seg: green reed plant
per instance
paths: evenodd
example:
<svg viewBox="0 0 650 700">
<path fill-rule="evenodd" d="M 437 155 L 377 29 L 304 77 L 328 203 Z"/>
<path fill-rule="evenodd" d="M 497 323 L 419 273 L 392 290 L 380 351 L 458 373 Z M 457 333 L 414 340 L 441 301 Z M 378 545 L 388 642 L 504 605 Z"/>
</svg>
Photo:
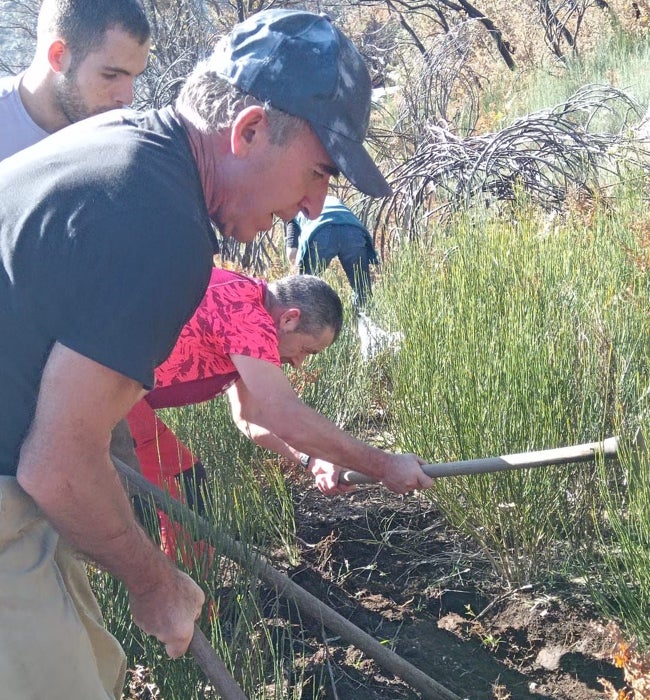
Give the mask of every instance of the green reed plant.
<svg viewBox="0 0 650 700">
<path fill-rule="evenodd" d="M 520 76 L 521 80 L 519 87 L 513 86 L 512 90 L 518 96 L 510 102 L 517 102 L 516 117 L 561 103 L 582 86 L 588 83 L 611 85 L 627 92 L 636 99 L 647 105 L 650 100 L 650 87 L 646 77 L 648 64 L 650 60 L 650 35 L 642 36 L 632 36 L 623 32 L 617 32 L 595 52 L 580 59 L 569 58 L 565 67 L 558 67 L 555 71 L 539 70 Z M 498 93 L 502 88 L 498 85 L 494 88 Z M 615 130 L 618 125 L 612 122 L 611 127 Z"/>
<path fill-rule="evenodd" d="M 295 370 L 288 368 L 286 370 L 293 387 L 304 402 L 327 417 L 343 429 L 348 430 L 357 435 L 366 430 L 376 417 L 378 406 L 369 405 L 369 395 L 373 381 L 373 367 L 365 367 L 361 362 L 355 312 L 346 298 L 344 289 L 340 289 L 333 271 L 328 270 L 327 281 L 336 288 L 344 302 L 344 323 L 342 331 L 336 342 L 324 352 L 307 359 L 302 368 Z"/>
<path fill-rule="evenodd" d="M 588 225 L 577 216 L 552 226 L 545 225 L 543 217 L 522 202 L 509 218 L 494 216 L 459 216 L 443 234 L 401 251 L 386 279 L 393 308 L 397 309 L 406 339 L 394 371 L 394 431 L 403 449 L 413 451 L 433 462 L 511 453 L 597 439 L 618 430 L 635 398 L 629 368 L 638 361 L 639 334 L 629 327 L 635 317 L 625 303 L 626 292 L 635 282 L 626 251 L 632 243 L 623 221 L 605 211 L 595 214 Z M 597 491 L 593 470 L 588 465 L 525 470 L 495 475 L 449 478 L 435 482 L 431 495 L 452 525 L 477 542 L 491 559 L 497 572 L 512 583 L 523 583 L 541 574 L 569 550 L 584 546 Z"/>
<path fill-rule="evenodd" d="M 277 459 L 269 457 L 269 453 L 256 447 L 234 427 L 226 399 L 218 399 L 211 402 L 183 409 L 169 416 L 170 423 L 196 454 L 201 455 L 210 477 L 210 489 L 206 495 L 209 505 L 209 518 L 218 528 L 244 544 L 251 545 L 263 552 L 273 551 L 291 560 L 295 559 L 293 506 Z M 196 562 L 195 569 L 212 591 L 217 592 L 219 604 L 218 616 L 212 620 L 212 636 L 217 648 L 227 648 L 238 678 L 249 696 L 258 698 L 271 697 L 264 688 L 282 688 L 277 675 L 282 674 L 287 655 L 292 648 L 291 626 L 275 626 L 274 644 L 269 644 L 266 618 L 278 603 L 275 593 L 263 595 L 254 572 L 256 566 L 254 552 L 248 566 L 238 567 L 222 557 L 219 566 L 213 566 L 207 577 L 200 562 Z"/>
<path fill-rule="evenodd" d="M 650 454 L 647 448 L 629 442 L 621 452 L 620 471 L 614 479 L 605 464 L 599 464 L 600 486 L 599 494 L 605 518 L 597 520 L 599 540 L 602 544 L 598 566 L 592 566 L 588 579 L 592 597 L 607 616 L 619 621 L 628 639 L 638 641 L 644 649 L 650 648 L 650 568 L 647 563 L 650 553 Z M 647 435 L 650 428 L 650 420 L 646 417 L 642 422 L 642 430 Z"/>
<path fill-rule="evenodd" d="M 258 448 L 237 430 L 232 420 L 228 401 L 222 397 L 202 404 L 161 412 L 163 417 L 179 436 L 202 461 L 208 474 L 210 487 L 208 495 L 216 524 L 221 528 L 254 543 L 281 542 L 288 548 L 286 554 L 290 555 L 293 526 L 292 506 L 276 460 L 269 461 L 267 452 Z"/>
</svg>

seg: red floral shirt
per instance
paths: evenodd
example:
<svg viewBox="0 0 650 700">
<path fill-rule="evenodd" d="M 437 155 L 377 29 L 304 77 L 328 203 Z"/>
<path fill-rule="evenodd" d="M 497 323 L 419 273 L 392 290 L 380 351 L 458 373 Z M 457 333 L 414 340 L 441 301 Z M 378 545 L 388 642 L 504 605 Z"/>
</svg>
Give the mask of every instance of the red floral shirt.
<svg viewBox="0 0 650 700">
<path fill-rule="evenodd" d="M 156 387 L 135 405 L 127 417 L 144 477 L 157 485 L 164 486 L 176 497 L 180 492 L 174 476 L 191 467 L 198 459 L 175 435 L 156 414 L 153 409 L 180 406 L 208 400 L 222 393 L 239 378 L 230 356 L 236 354 L 257 358 L 281 366 L 275 324 L 264 307 L 266 283 L 261 280 L 244 276 L 231 271 L 214 268 L 204 297 L 194 315 L 184 327 L 170 356 L 156 370 Z"/>
<path fill-rule="evenodd" d="M 204 297 L 194 315 L 184 327 L 171 354 L 155 371 L 156 386 L 145 398 L 153 408 L 180 406 L 208 400 L 224 392 L 239 377 L 229 356 L 236 354 L 263 360 L 281 366 L 277 334 L 273 320 L 264 307 L 266 284 L 263 280 L 247 277 L 231 271 L 215 268 Z"/>
</svg>

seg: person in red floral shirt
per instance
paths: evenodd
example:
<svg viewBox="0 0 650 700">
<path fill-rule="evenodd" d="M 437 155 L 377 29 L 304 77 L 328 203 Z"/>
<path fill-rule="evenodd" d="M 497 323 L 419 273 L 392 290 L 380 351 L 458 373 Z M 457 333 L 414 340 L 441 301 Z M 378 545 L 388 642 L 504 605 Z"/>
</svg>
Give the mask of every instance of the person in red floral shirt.
<svg viewBox="0 0 650 700">
<path fill-rule="evenodd" d="M 168 490 L 172 496 L 185 498 L 199 514 L 204 511 L 200 488 L 206 477 L 201 461 L 174 434 L 155 413 L 156 409 L 200 403 L 226 393 L 230 401 L 233 419 L 240 430 L 257 444 L 274 451 L 310 470 L 319 489 L 327 495 L 349 490 L 337 484 L 340 468 L 352 468 L 384 481 L 387 487 L 399 493 L 429 486 L 429 479 L 420 468 L 421 460 L 413 455 L 394 455 L 367 445 L 349 435 L 300 400 L 281 368 L 282 363 L 299 367 L 307 356 L 323 351 L 339 336 L 343 321 L 342 304 L 336 292 L 320 278 L 310 275 L 288 276 L 271 283 L 215 267 L 204 297 L 194 315 L 184 327 L 170 356 L 156 370 L 156 387 L 131 409 L 127 417 L 143 473 L 151 482 Z M 176 536 L 166 516 L 160 515 L 163 546 L 169 555 L 174 551 Z M 384 474 L 367 454 L 388 463 Z"/>
</svg>

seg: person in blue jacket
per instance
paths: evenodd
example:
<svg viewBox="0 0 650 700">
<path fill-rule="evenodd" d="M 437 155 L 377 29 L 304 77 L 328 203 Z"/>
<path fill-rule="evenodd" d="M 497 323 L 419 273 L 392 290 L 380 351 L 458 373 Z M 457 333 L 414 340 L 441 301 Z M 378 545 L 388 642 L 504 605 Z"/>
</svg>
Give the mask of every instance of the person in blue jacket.
<svg viewBox="0 0 650 700">
<path fill-rule="evenodd" d="M 365 306 L 371 294 L 370 264 L 378 264 L 378 257 L 371 237 L 365 226 L 339 198 L 327 195 L 321 215 L 314 219 L 308 219 L 302 212 L 289 222 L 286 228 L 286 243 L 288 259 L 300 274 L 322 274 L 334 258 L 338 256 L 354 294 L 353 302 L 358 311 Z"/>
</svg>

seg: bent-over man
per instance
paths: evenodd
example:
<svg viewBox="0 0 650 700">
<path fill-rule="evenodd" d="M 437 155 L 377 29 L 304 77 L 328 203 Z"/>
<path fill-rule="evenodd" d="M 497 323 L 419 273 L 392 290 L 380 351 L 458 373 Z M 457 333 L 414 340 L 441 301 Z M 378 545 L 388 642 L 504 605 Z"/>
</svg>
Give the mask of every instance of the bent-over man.
<svg viewBox="0 0 650 700">
<path fill-rule="evenodd" d="M 0 676 L 6 697 L 95 700 L 121 696 L 126 660 L 116 640 L 104 628 L 80 557 L 91 560 L 125 583 L 134 622 L 161 641 L 172 658 L 186 653 L 205 597 L 199 585 L 173 565 L 138 524 L 109 454 L 112 429 L 154 385 L 154 369 L 168 357 L 180 332 L 203 297 L 210 278 L 215 248 L 214 223 L 222 234 L 247 243 L 279 217 L 287 221 L 301 211 L 314 218 L 321 210 L 330 178 L 341 171 L 358 187 L 372 196 L 387 194 L 389 187 L 363 147 L 370 110 L 370 80 L 363 59 L 348 39 L 325 17 L 302 11 L 273 10 L 257 13 L 233 29 L 187 79 L 174 106 L 143 112 L 116 110 L 79 121 L 0 163 L 0 450 Z M 350 439 L 331 454 L 337 465 L 372 463 L 373 476 L 385 482 L 400 479 L 403 490 L 431 485 L 415 455 L 391 455 Z M 283 426 L 276 420 L 269 428 L 296 449 L 325 453 L 333 432 L 325 428 L 316 444 L 295 432 L 291 410 Z M 253 361 L 242 356 L 237 371 Z M 261 391 L 269 378 L 258 378 Z M 272 396 L 273 406 L 285 398 Z M 244 418 L 258 424 L 256 414 Z"/>
</svg>

